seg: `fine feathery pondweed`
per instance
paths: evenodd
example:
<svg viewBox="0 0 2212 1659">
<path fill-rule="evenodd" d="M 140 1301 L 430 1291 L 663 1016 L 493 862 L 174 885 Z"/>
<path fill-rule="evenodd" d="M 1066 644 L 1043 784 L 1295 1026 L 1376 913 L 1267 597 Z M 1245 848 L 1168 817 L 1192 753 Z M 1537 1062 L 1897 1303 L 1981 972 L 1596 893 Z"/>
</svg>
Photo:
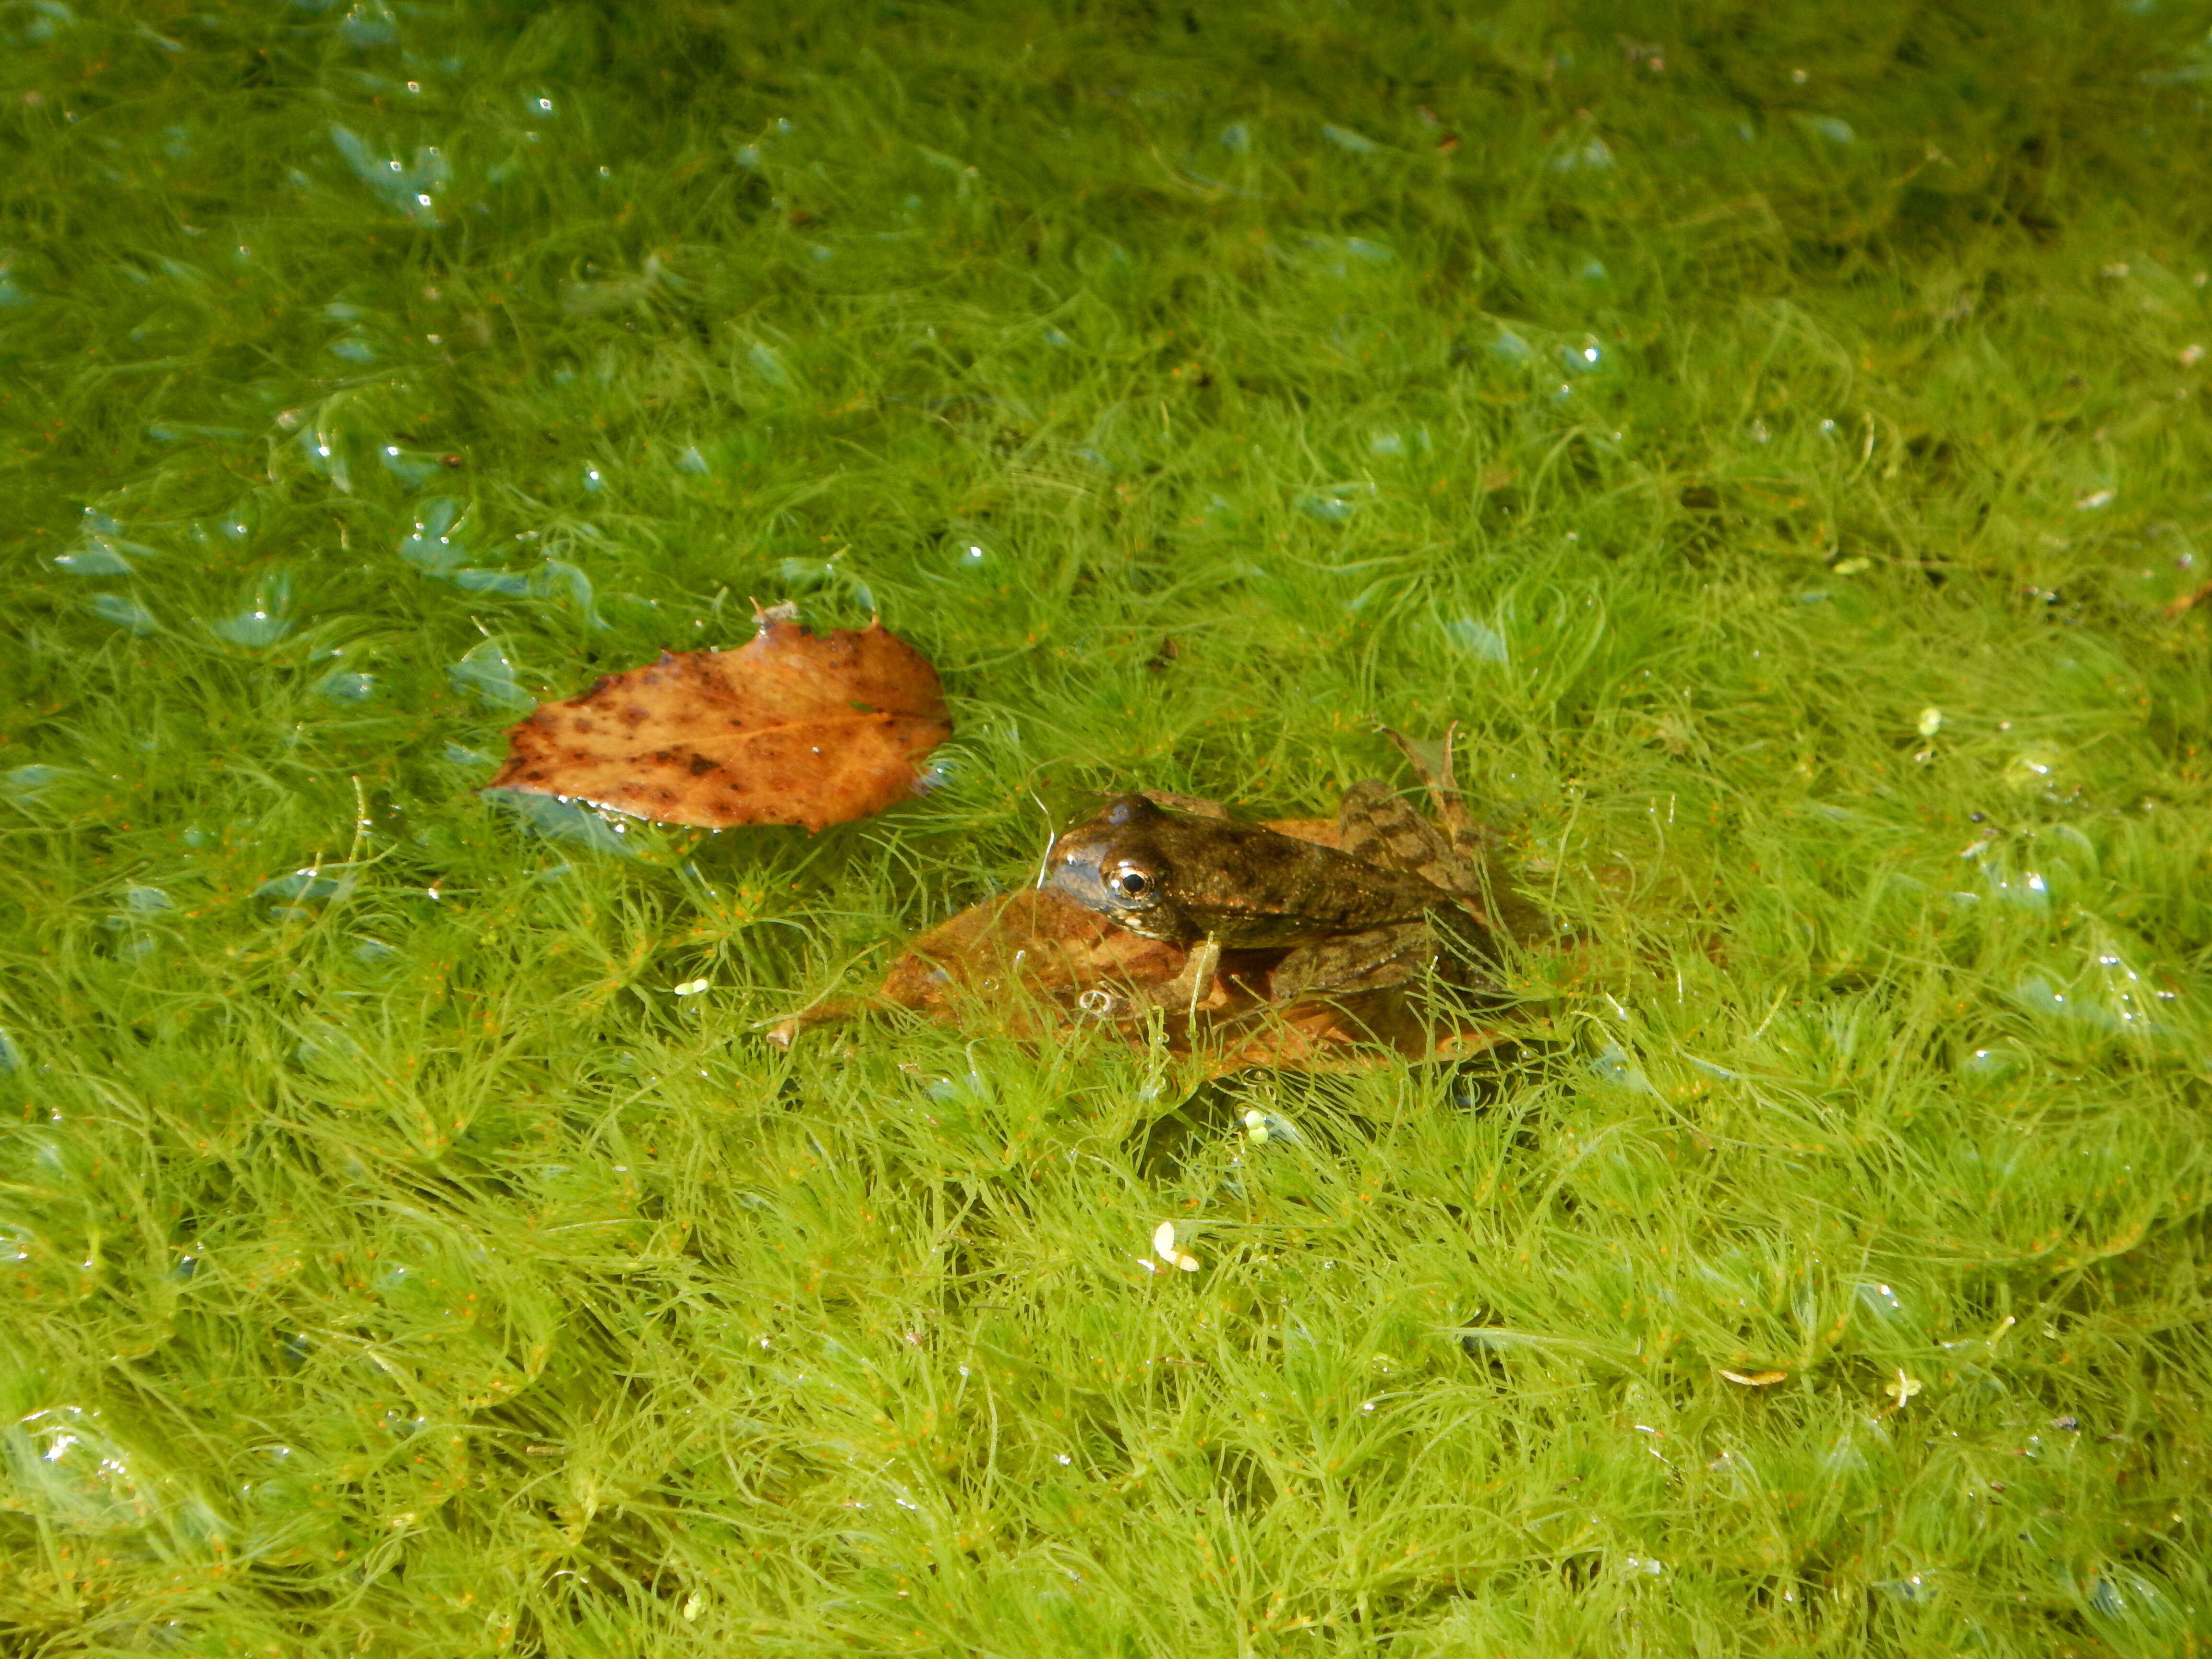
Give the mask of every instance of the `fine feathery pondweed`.
<svg viewBox="0 0 2212 1659">
<path fill-rule="evenodd" d="M 2207 1542 L 2207 619 L 2176 602 L 2205 582 L 2212 50 L 2203 3 L 1218 3 L 343 4 L 16 0 L 0 27 L 0 1638 L 7 1655 L 627 1653 L 2170 1655 L 2212 1638 Z M 1032 872 L 1046 835 L 1097 788 L 1161 787 L 1310 817 L 1361 776 L 1411 781 L 1376 726 L 1432 737 L 1460 720 L 1465 780 L 1561 939 L 1518 967 L 1527 1005 L 1481 1064 L 1214 1084 L 1101 1038 L 1059 1047 L 890 1020 L 768 1045 L 775 1015 L 871 980 L 902 936 Z M 756 600 L 836 625 L 878 614 L 941 667 L 958 722 L 929 798 L 860 825 L 695 837 L 477 793 L 520 711 L 661 651 L 742 640 Z"/>
</svg>

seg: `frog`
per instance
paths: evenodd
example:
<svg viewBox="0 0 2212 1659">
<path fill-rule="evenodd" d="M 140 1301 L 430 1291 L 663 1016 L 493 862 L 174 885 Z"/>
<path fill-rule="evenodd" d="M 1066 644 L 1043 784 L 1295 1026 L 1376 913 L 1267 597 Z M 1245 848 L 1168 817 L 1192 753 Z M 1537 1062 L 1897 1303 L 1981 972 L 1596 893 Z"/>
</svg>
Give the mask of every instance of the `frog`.
<svg viewBox="0 0 2212 1659">
<path fill-rule="evenodd" d="M 1095 817 L 1058 836 L 1048 856 L 1043 887 L 1140 935 L 1187 947 L 1183 972 L 1151 994 L 1154 1004 L 1185 1002 L 1194 1017 L 1227 951 L 1281 950 L 1267 975 L 1271 999 L 1282 1002 L 1352 995 L 1405 984 L 1434 969 L 1442 981 L 1479 996 L 1497 997 L 1503 954 L 1491 920 L 1486 872 L 1448 836 L 1376 779 L 1348 788 L 1340 808 L 1335 848 L 1231 818 L 1207 805 L 1132 792 L 1110 796 Z"/>
</svg>

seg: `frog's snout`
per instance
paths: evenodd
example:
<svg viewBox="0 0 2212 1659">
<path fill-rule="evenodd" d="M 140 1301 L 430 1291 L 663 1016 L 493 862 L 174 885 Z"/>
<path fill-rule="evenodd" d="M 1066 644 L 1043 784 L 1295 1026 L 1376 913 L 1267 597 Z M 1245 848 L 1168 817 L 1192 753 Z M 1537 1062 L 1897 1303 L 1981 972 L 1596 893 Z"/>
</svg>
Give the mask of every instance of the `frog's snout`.
<svg viewBox="0 0 2212 1659">
<path fill-rule="evenodd" d="M 1053 847 L 1048 857 L 1046 875 L 1042 885 L 1093 909 L 1111 908 L 1112 899 L 1105 886 L 1098 850 L 1095 845 L 1065 837 Z"/>
</svg>

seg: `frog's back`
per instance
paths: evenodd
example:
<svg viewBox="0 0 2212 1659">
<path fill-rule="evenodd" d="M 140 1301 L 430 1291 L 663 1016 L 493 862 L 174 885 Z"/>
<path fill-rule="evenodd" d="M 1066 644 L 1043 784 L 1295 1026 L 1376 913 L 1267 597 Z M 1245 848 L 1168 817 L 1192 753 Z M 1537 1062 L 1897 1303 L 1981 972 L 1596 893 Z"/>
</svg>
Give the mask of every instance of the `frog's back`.
<svg viewBox="0 0 2212 1659">
<path fill-rule="evenodd" d="M 1420 877 L 1255 825 L 1167 811 L 1138 794 L 1114 798 L 1098 817 L 1064 836 L 1054 848 L 1048 885 L 1139 933 L 1188 944 L 1207 939 L 1231 948 L 1268 948 L 1409 921 L 1453 902 L 1451 895 Z"/>
<path fill-rule="evenodd" d="M 1155 831 L 1155 841 L 1168 862 L 1170 887 L 1182 908 L 1224 945 L 1260 948 L 1410 921 L 1450 900 L 1449 896 L 1422 877 L 1255 824 L 1169 817 Z"/>
<path fill-rule="evenodd" d="M 1345 793 L 1340 814 L 1340 844 L 1345 853 L 1372 864 L 1413 874 L 1459 900 L 1480 903 L 1482 895 L 1471 869 L 1441 829 L 1415 810 L 1380 780 L 1367 780 L 1352 785 Z"/>
</svg>

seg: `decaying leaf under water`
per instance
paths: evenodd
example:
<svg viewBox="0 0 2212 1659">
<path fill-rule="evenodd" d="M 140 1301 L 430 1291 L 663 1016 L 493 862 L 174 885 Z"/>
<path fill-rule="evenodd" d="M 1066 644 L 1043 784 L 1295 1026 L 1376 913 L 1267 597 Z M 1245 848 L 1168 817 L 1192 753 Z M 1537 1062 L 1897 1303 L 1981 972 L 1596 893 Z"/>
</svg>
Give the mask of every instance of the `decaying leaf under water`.
<svg viewBox="0 0 2212 1659">
<path fill-rule="evenodd" d="M 1176 980 L 1188 957 L 1185 947 L 1128 933 L 1102 915 L 1044 890 L 1006 894 L 971 907 L 916 939 L 892 965 L 874 1000 L 948 1023 L 971 1023 L 980 1013 L 1019 1035 L 1035 1036 L 1102 1024 L 1139 1046 L 1152 1040 L 1154 1020 L 1139 1012 L 1143 993 Z M 1279 950 L 1227 951 L 1194 1016 L 1162 1010 L 1156 1029 L 1171 1052 L 1199 1055 L 1214 1073 L 1254 1066 L 1335 1071 L 1371 1067 L 1388 1050 L 1416 1060 L 1457 1058 L 1480 1051 L 1496 1041 L 1495 1029 L 1403 985 L 1350 996 L 1278 1003 L 1271 996 L 1267 971 L 1285 952 Z M 840 1000 L 818 1006 L 773 1028 L 770 1039 L 787 1044 L 803 1028 L 851 1018 L 868 1005 Z M 1332 821 L 1273 826 L 1317 841 L 1334 836 Z"/>
<path fill-rule="evenodd" d="M 509 732 L 509 760 L 486 787 L 571 797 L 659 822 L 709 828 L 763 823 L 800 824 L 811 831 L 881 811 L 915 793 L 920 776 L 916 761 L 951 733 L 949 715 L 935 671 L 921 654 L 876 624 L 818 635 L 769 613 L 751 641 L 734 650 L 664 653 L 657 662 L 603 678 L 586 694 L 543 706 Z"/>
</svg>

